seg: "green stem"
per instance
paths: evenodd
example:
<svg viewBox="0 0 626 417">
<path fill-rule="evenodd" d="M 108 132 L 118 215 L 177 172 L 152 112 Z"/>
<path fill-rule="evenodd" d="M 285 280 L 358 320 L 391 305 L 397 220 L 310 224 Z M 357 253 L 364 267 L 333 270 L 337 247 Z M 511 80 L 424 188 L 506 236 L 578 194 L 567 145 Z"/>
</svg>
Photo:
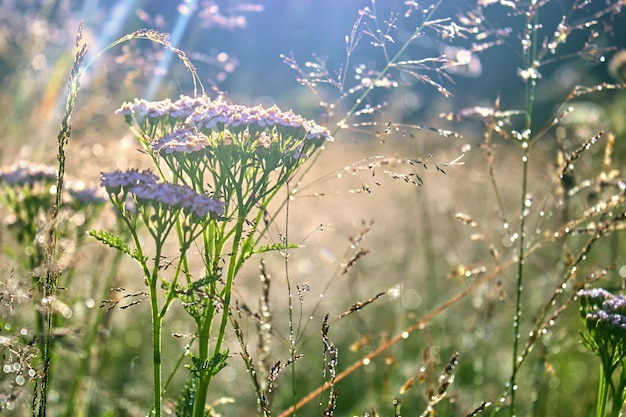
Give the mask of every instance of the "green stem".
<svg viewBox="0 0 626 417">
<path fill-rule="evenodd" d="M 597 406 L 596 417 L 605 417 L 606 410 L 608 398 L 608 392 L 609 386 L 607 383 L 607 376 L 605 373 L 604 366 L 600 366 L 600 371 L 598 387 L 598 399 Z"/>
<path fill-rule="evenodd" d="M 626 370 L 623 365 L 624 365 L 621 360 L 618 365 L 621 368 L 619 377 L 620 381 L 617 389 L 613 393 L 611 417 L 618 417 L 622 415 L 621 413 L 624 403 L 625 398 L 626 380 Z"/>
<path fill-rule="evenodd" d="M 210 341 L 211 326 L 213 318 L 212 309 L 208 309 L 211 314 L 208 314 L 200 318 L 198 326 L 199 328 L 199 346 L 198 359 L 204 363 L 208 360 Z M 211 375 L 205 375 L 201 373 L 197 384 L 194 399 L 193 417 L 204 417 L 204 412 Z"/>
<path fill-rule="evenodd" d="M 161 341 L 162 319 L 158 306 L 156 282 L 158 281 L 154 275 L 150 281 L 150 295 L 152 322 L 153 350 L 153 374 L 154 404 L 153 415 L 160 417 L 161 415 L 162 389 L 161 386 Z"/>
<path fill-rule="evenodd" d="M 523 277 L 526 252 L 526 221 L 528 208 L 527 201 L 529 157 L 530 139 L 530 133 L 535 96 L 536 78 L 530 77 L 527 84 L 526 99 L 526 121 L 525 132 L 522 133 L 522 142 L 523 154 L 522 159 L 523 165 L 520 210 L 519 258 L 517 265 L 517 277 L 515 310 L 513 324 L 514 331 L 512 363 L 512 372 L 509 386 L 511 394 L 510 415 L 515 417 L 516 395 L 517 390 L 516 377 L 522 360 L 519 356 L 520 325 L 523 289 Z M 537 52 L 537 30 L 534 28 L 531 50 L 530 54 L 525 54 L 525 63 L 527 69 L 531 67 Z M 538 9 L 535 9 L 533 24 L 535 28 L 538 23 L 539 14 Z"/>
</svg>

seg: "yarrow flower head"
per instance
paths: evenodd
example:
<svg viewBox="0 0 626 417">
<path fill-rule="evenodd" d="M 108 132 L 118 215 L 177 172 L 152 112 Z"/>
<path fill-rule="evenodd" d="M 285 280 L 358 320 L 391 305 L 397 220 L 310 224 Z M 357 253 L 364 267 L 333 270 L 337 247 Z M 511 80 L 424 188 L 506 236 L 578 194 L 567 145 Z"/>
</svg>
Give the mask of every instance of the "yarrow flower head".
<svg viewBox="0 0 626 417">
<path fill-rule="evenodd" d="M 224 213 L 224 207 L 223 203 L 206 195 L 197 193 L 187 186 L 168 183 L 144 183 L 131 187 L 129 191 L 136 196 L 138 202 L 144 202 L 163 205 L 178 209 L 183 209 L 184 212 L 203 218 L 212 213 L 220 215 Z"/>
<path fill-rule="evenodd" d="M 615 295 L 603 289 L 589 289 L 585 290 L 580 290 L 577 295 L 581 301 L 581 317 L 584 319 L 585 325 L 594 343 L 591 350 L 595 350 L 600 346 L 606 346 L 608 341 L 612 347 L 623 349 L 626 345 L 626 298 L 623 294 Z"/>
<path fill-rule="evenodd" d="M 158 182 L 159 178 L 149 170 L 142 171 L 134 170 L 105 172 L 101 173 L 101 184 L 115 200 L 127 205 L 127 198 L 118 199 L 116 196 L 120 191 L 135 198 L 138 203 L 166 206 L 177 210 L 181 209 L 186 213 L 192 214 L 203 218 L 212 213 L 220 215 L 224 214 L 224 206 L 222 202 L 206 195 L 197 193 L 188 186 L 175 184 Z"/>
<path fill-rule="evenodd" d="M 8 185 L 25 186 L 32 186 L 37 183 L 51 183 L 57 180 L 57 169 L 53 167 L 39 164 L 33 164 L 23 160 L 20 160 L 8 168 L 0 170 L 0 182 L 3 182 Z"/>
<path fill-rule="evenodd" d="M 328 129 L 291 111 L 284 111 L 275 106 L 266 108 L 261 105 L 250 107 L 228 103 L 224 97 L 213 99 L 206 96 L 194 97 L 182 96 L 177 100 L 148 101 L 140 99 L 124 103 L 116 113 L 124 115 L 128 123 L 136 123 L 141 130 L 140 141 L 148 153 L 153 156 L 156 164 L 165 162 L 177 181 L 199 191 L 205 190 L 205 184 L 202 179 L 208 177 L 215 180 L 211 187 L 216 194 L 228 201 L 236 190 L 255 189 L 254 195 L 245 192 L 240 195 L 262 200 L 279 186 L 285 183 L 306 160 L 326 142 L 334 140 Z M 143 173 L 110 173 L 103 177 L 103 184 L 109 192 L 117 192 L 130 186 L 152 181 Z M 230 178 L 221 173 L 243 170 L 245 175 Z M 273 176 L 271 183 L 260 185 L 271 172 L 278 172 L 279 176 Z M 248 206 L 243 200 L 233 204 L 239 207 Z"/>
<path fill-rule="evenodd" d="M 37 199 L 41 205 L 42 203 L 45 210 L 49 202 L 49 198 L 56 193 L 57 175 L 57 167 L 40 164 L 36 164 L 21 160 L 7 168 L 0 169 L 0 184 L 4 184 L 21 196 L 17 201 L 33 203 Z M 84 182 L 70 179 L 66 179 L 63 184 L 65 192 L 63 196 L 63 202 L 79 206 L 85 206 L 93 204 L 102 204 L 106 199 L 96 187 L 87 187 Z"/>
<path fill-rule="evenodd" d="M 209 146 L 209 141 L 207 136 L 186 127 L 181 127 L 162 137 L 152 145 L 153 150 L 158 153 L 168 154 L 175 153 L 186 153 L 186 154 L 198 152 Z"/>
<path fill-rule="evenodd" d="M 245 130 L 252 136 L 265 130 L 274 131 L 281 135 L 298 137 L 321 142 L 333 140 L 329 130 L 311 121 L 306 119 L 290 110 L 285 112 L 274 106 L 267 109 L 260 105 L 252 107 L 230 104 L 222 97 L 213 100 L 206 96 L 201 96 L 194 98 L 182 95 L 178 100 L 172 101 L 168 99 L 152 102 L 140 99 L 124 103 L 115 113 L 124 115 L 129 124 L 134 118 L 143 130 L 148 130 L 149 126 L 161 125 L 167 133 L 181 127 L 192 128 L 205 134 L 209 135 L 215 131 L 219 132 L 227 128 L 234 133 L 239 133 Z"/>
<path fill-rule="evenodd" d="M 106 196 L 103 194 L 101 189 L 96 187 L 89 187 L 85 186 L 84 182 L 80 181 L 70 181 L 65 182 L 65 187 L 69 193 L 73 200 L 82 205 L 99 204 L 103 204 L 106 200 Z"/>
<path fill-rule="evenodd" d="M 101 172 L 101 186 L 105 188 L 108 193 L 118 193 L 122 190 L 126 190 L 130 187 L 143 184 L 155 183 L 160 178 L 149 170 L 145 170 L 141 172 L 135 169 L 131 169 L 124 172 L 118 170 L 110 172 Z"/>
</svg>

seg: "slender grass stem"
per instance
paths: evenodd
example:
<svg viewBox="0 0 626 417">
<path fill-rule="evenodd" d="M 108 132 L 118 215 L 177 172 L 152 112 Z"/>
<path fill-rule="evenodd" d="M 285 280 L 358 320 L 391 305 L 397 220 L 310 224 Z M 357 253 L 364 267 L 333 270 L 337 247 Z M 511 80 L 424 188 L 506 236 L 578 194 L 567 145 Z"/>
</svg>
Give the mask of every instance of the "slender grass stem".
<svg viewBox="0 0 626 417">
<path fill-rule="evenodd" d="M 296 363 L 296 339 L 294 331 L 293 308 L 293 296 L 289 274 L 289 256 L 288 252 L 285 252 L 284 257 L 284 264 L 288 298 L 288 315 L 289 337 L 289 349 L 291 361 L 290 367 L 291 369 L 291 382 L 293 405 L 294 407 L 292 417 L 296 417 L 297 413 L 297 409 L 296 406 L 298 402 L 297 393 L 297 383 L 295 361 Z M 289 213 L 290 201 L 287 197 L 285 208 L 285 238 L 288 242 L 289 230 Z M 289 183 L 286 184 L 287 191 L 287 195 L 289 195 Z"/>
<path fill-rule="evenodd" d="M 522 313 L 522 303 L 524 268 L 526 253 L 526 223 L 528 208 L 527 203 L 530 139 L 535 97 L 536 77 L 530 75 L 526 85 L 526 126 L 521 138 L 523 151 L 522 160 L 523 165 L 520 210 L 519 256 L 517 266 L 515 309 L 513 323 L 513 340 L 512 371 L 509 386 L 511 396 L 510 415 L 515 417 L 517 384 L 516 379 L 519 368 L 523 359 L 519 357 L 520 324 Z M 525 64 L 527 69 L 531 68 L 537 55 L 538 39 L 537 27 L 539 20 L 539 13 L 538 6 L 534 6 L 534 15 L 532 25 L 532 46 L 525 51 Z"/>
</svg>

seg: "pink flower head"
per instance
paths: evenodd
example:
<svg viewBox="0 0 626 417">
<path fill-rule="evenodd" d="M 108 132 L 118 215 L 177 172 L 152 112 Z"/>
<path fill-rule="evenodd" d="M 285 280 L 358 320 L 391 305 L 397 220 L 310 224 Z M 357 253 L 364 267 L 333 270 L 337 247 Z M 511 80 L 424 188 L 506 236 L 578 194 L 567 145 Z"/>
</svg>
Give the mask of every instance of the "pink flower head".
<svg viewBox="0 0 626 417">
<path fill-rule="evenodd" d="M 164 136 L 151 145 L 154 151 L 162 154 L 181 153 L 191 153 L 200 151 L 209 145 L 207 136 L 199 132 L 195 132 L 188 128 L 178 128 L 171 133 Z"/>
<path fill-rule="evenodd" d="M 133 169 L 123 172 L 118 170 L 110 172 L 105 172 L 101 173 L 101 186 L 105 188 L 110 193 L 118 193 L 122 188 L 126 189 L 126 188 L 140 184 L 149 183 L 155 183 L 159 178 L 149 170 L 145 170 L 141 172 L 135 169 Z"/>
<path fill-rule="evenodd" d="M 209 213 L 224 214 L 224 209 L 223 203 L 203 194 L 198 194 L 189 187 L 184 185 L 165 183 L 142 183 L 130 188 L 130 192 L 135 195 L 138 201 L 157 203 L 166 206 L 191 212 L 200 217 L 206 217 Z"/>
</svg>

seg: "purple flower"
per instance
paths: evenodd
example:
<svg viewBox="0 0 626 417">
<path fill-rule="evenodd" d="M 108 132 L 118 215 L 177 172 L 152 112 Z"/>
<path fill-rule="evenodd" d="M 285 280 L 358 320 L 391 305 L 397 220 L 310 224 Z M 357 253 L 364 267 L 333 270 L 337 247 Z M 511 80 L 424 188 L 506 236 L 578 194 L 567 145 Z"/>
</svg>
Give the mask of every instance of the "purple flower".
<svg viewBox="0 0 626 417">
<path fill-rule="evenodd" d="M 67 181 L 65 184 L 65 188 L 73 199 L 80 204 L 85 205 L 96 204 L 100 204 L 105 203 L 106 199 L 104 195 L 102 195 L 101 189 L 94 187 L 86 187 L 82 181 Z"/>
<path fill-rule="evenodd" d="M 101 186 L 105 188 L 108 193 L 118 193 L 121 189 L 141 184 L 155 183 L 159 178 L 149 170 L 145 170 L 141 172 L 135 169 L 133 169 L 123 172 L 118 170 L 110 172 L 101 172 Z"/>
<path fill-rule="evenodd" d="M 167 183 L 142 183 L 130 188 L 129 191 L 136 196 L 138 202 L 150 202 L 188 211 L 200 217 L 205 217 L 211 212 L 220 215 L 224 213 L 224 207 L 223 203 L 208 196 L 197 193 L 187 186 L 183 185 Z"/>
<path fill-rule="evenodd" d="M 181 153 L 191 153 L 199 151 L 205 148 L 209 143 L 207 136 L 201 133 L 195 132 L 188 128 L 178 128 L 171 133 L 164 136 L 152 144 L 154 151 L 162 154 Z"/>
<path fill-rule="evenodd" d="M 199 217 L 205 218 L 210 212 L 222 215 L 225 211 L 223 202 L 205 195 L 201 194 L 197 194 L 193 199 L 191 204 L 187 205 L 187 208 L 194 214 Z"/>
<path fill-rule="evenodd" d="M 306 119 L 290 110 L 285 112 L 274 106 L 267 109 L 260 105 L 252 107 L 230 104 L 222 97 L 212 100 L 206 96 L 194 97 L 182 96 L 174 102 L 167 99 L 159 101 L 150 102 L 140 99 L 124 103 L 115 113 L 127 116 L 158 118 L 163 117 L 184 121 L 184 125 L 188 127 L 195 127 L 200 130 L 213 130 L 218 127 L 221 131 L 225 126 L 236 127 L 247 127 L 252 131 L 261 131 L 268 127 L 275 127 L 278 133 L 292 135 L 298 131 L 302 131 L 301 138 L 329 141 L 334 140 L 328 130 L 312 121 Z M 283 131 L 285 127 L 293 130 Z"/>
<path fill-rule="evenodd" d="M 56 180 L 57 176 L 57 170 L 56 168 L 44 165 L 30 163 L 23 160 L 22 159 L 8 168 L 0 170 L 0 182 L 3 182 L 9 185 L 27 185 L 32 186 L 38 182 L 52 182 Z"/>
<path fill-rule="evenodd" d="M 205 96 L 201 96 L 197 98 L 193 98 L 181 95 L 179 99 L 173 102 L 169 99 L 151 102 L 144 99 L 135 99 L 131 102 L 124 102 L 121 107 L 115 111 L 115 114 L 121 114 L 126 116 L 159 118 L 164 117 L 169 117 L 173 119 L 179 119 L 183 120 L 189 116 L 194 112 L 195 108 L 202 105 L 211 99 Z"/>
<path fill-rule="evenodd" d="M 579 290 L 577 294 L 580 297 L 584 297 L 591 300 L 602 300 L 608 299 L 614 297 L 611 293 L 601 288 L 594 288 L 588 289 Z"/>
<path fill-rule="evenodd" d="M 580 290 L 577 294 L 581 300 L 582 307 L 581 312 L 583 314 L 587 328 L 594 337 L 603 338 L 608 338 L 618 341 L 619 343 L 626 342 L 626 298 L 623 294 L 615 295 L 603 289 L 588 289 L 586 290 Z"/>
</svg>

